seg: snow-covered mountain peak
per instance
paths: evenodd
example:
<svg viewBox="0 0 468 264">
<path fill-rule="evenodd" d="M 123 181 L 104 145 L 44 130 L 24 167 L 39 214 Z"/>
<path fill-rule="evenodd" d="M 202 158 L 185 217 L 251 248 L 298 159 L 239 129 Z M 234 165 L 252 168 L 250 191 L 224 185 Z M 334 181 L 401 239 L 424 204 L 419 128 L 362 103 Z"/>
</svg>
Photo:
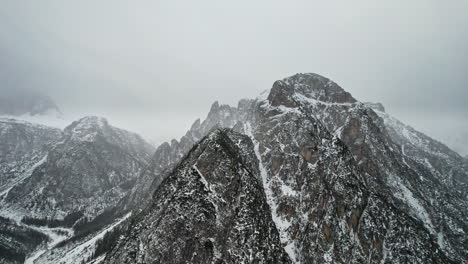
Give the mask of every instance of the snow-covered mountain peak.
<svg viewBox="0 0 468 264">
<path fill-rule="evenodd" d="M 74 122 L 65 128 L 65 134 L 70 135 L 74 140 L 81 141 L 93 141 L 95 138 L 104 128 L 109 126 L 108 122 L 105 118 L 101 117 L 93 116 L 86 116 Z"/>
<path fill-rule="evenodd" d="M 22 91 L 7 92 L 0 95 L 0 115 L 13 116 L 21 116 L 25 115 L 32 116 L 40 116 L 44 115 L 53 116 L 61 116 L 61 111 L 52 99 L 48 96 L 44 94 L 38 92 L 27 90 Z"/>
<path fill-rule="evenodd" d="M 50 127 L 63 129 L 68 123 L 59 108 L 51 98 L 41 93 L 27 90 L 25 91 L 8 91 L 5 93 L 0 94 L 0 116 L 3 118 L 22 120 L 35 124 L 41 124 Z"/>
<path fill-rule="evenodd" d="M 34 169 L 29 172 L 6 193 L 5 202 L 9 208 L 29 217 L 62 219 L 72 212 L 79 212 L 91 219 L 102 213 L 111 206 L 115 205 L 130 190 L 143 169 L 147 166 L 154 151 L 153 147 L 136 134 L 110 125 L 106 119 L 99 117 L 92 116 L 82 118 L 68 126 L 63 133 L 57 129 L 58 133 L 53 142 L 43 140 L 42 131 L 37 127 L 33 136 L 40 135 L 40 147 L 47 144 L 47 148 L 41 148 L 35 156 L 34 163 Z M 5 138 L 12 140 L 15 135 Z M 15 134 L 21 135 L 21 131 Z"/>
<path fill-rule="evenodd" d="M 82 129 L 97 128 L 101 128 L 107 125 L 108 125 L 108 121 L 105 118 L 97 116 L 86 116 L 74 122 L 66 128 L 66 130 L 75 129 Z"/>
<path fill-rule="evenodd" d="M 110 124 L 109 123 L 106 118 L 95 116 L 87 116 L 75 121 L 64 129 L 65 138 L 62 140 L 71 140 L 71 141 L 79 144 L 83 142 L 106 142 L 120 148 L 123 148 L 130 153 L 143 159 L 147 159 L 149 154 L 154 152 L 154 147 L 149 144 L 139 135 L 133 132 L 118 128 Z"/>
<path fill-rule="evenodd" d="M 272 106 L 276 106 L 283 105 L 287 107 L 296 107 L 298 101 L 308 100 L 317 101 L 328 104 L 333 103 L 343 104 L 344 103 L 352 104 L 358 101 L 334 82 L 329 79 L 314 73 L 299 73 L 275 82 L 268 96 L 268 100 Z"/>
</svg>

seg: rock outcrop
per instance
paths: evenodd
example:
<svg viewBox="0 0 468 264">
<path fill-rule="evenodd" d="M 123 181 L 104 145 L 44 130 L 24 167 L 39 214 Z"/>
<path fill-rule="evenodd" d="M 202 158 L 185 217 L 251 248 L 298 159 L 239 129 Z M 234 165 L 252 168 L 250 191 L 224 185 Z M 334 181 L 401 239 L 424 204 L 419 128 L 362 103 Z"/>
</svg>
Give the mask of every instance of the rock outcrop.
<svg viewBox="0 0 468 264">
<path fill-rule="evenodd" d="M 117 245 L 107 256 L 103 263 L 278 263 L 291 263 L 281 244 L 279 236 L 271 217 L 265 194 L 262 189 L 260 174 L 253 149 L 253 145 L 248 137 L 226 130 L 215 130 L 194 147 L 166 179 L 159 186 L 154 194 L 150 205 L 133 219 L 128 229 L 122 236 Z"/>
</svg>

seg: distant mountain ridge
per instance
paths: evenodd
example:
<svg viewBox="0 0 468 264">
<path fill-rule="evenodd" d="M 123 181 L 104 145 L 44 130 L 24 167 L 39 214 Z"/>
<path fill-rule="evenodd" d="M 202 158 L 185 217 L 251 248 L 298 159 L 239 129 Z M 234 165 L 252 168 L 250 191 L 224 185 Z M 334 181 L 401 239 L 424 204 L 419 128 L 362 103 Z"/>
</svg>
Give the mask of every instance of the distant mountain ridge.
<svg viewBox="0 0 468 264">
<path fill-rule="evenodd" d="M 49 96 L 39 92 L 30 90 L 19 90 L 17 91 L 12 91 L 4 93 L 0 95 L 0 115 L 14 116 L 31 115 L 29 116 L 52 115 L 61 115 L 61 111 L 53 100 Z"/>
<path fill-rule="evenodd" d="M 5 198 L 5 202 L 10 205 L 18 205 L 31 213 L 31 216 L 42 218 L 47 217 L 54 219 L 60 219 L 71 213 L 82 211 L 85 216 L 93 217 L 116 205 L 124 195 L 125 191 L 132 187 L 142 168 L 146 167 L 152 153 L 154 149 L 139 136 L 130 132 L 110 126 L 106 119 L 92 116 L 83 118 L 74 122 L 65 129 L 63 135 L 51 146 L 43 163 L 39 165 L 25 181 L 13 187 Z"/>
<path fill-rule="evenodd" d="M 38 257 L 42 255 L 59 243 L 75 237 L 84 237 L 113 222 L 116 218 L 122 216 L 114 213 L 115 207 L 132 187 L 142 171 L 148 164 L 154 148 L 135 133 L 111 126 L 105 118 L 88 116 L 74 122 L 62 130 L 15 119 L 0 119 L 0 167 L 2 172 L 0 179 L 0 217 L 5 220 L 0 223 L 0 252 L 5 251 L 11 263 L 21 263 L 36 247 L 40 247 Z M 2 240 L 15 242 L 18 246 L 12 247 Z M 27 242 L 28 236 L 33 239 L 34 243 Z"/>
</svg>

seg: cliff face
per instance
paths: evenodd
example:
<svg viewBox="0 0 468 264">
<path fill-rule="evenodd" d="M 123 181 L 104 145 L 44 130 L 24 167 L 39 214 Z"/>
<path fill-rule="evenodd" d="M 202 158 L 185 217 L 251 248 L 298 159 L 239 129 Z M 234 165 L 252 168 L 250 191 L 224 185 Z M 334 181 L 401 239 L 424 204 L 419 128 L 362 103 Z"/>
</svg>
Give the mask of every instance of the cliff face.
<svg viewBox="0 0 468 264">
<path fill-rule="evenodd" d="M 235 263 L 291 263 L 281 244 L 279 235 L 272 220 L 260 179 L 260 174 L 253 149 L 252 143 L 248 137 L 226 130 L 216 130 L 200 141 L 160 185 L 154 194 L 150 206 L 133 219 L 124 237 L 106 258 L 104 263 L 216 263 L 220 262 Z"/>
<path fill-rule="evenodd" d="M 160 183 L 169 173 L 183 155 L 213 128 L 230 127 L 234 130 L 249 137 L 253 143 L 255 156 L 258 161 L 263 190 L 283 247 L 292 261 L 298 263 L 349 263 L 366 261 L 387 263 L 400 262 L 428 262 L 442 263 L 459 262 L 467 257 L 463 246 L 466 241 L 464 237 L 467 227 L 463 220 L 466 213 L 466 193 L 467 169 L 461 157 L 441 144 L 416 131 L 411 136 L 389 117 L 381 104 L 361 103 L 331 80 L 315 74 L 297 74 L 274 83 L 270 91 L 253 100 L 241 100 L 237 108 L 214 103 L 207 118 L 203 122 L 197 121 L 182 139 L 163 146 L 166 165 L 155 174 L 148 173 L 148 177 L 153 179 L 152 189 L 157 191 Z M 412 149 L 413 153 L 404 151 Z"/>
</svg>

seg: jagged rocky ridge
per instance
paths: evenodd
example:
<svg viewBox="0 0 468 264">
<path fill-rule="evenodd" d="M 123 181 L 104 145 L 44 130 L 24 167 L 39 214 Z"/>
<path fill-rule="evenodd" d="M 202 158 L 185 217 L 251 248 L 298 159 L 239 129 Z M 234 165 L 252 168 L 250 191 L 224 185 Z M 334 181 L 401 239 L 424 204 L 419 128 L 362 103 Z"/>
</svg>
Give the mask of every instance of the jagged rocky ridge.
<svg viewBox="0 0 468 264">
<path fill-rule="evenodd" d="M 150 171 L 145 179 L 153 180 L 150 190 L 157 190 L 161 180 L 167 176 L 178 160 L 210 130 L 217 127 L 230 127 L 252 139 L 262 175 L 263 186 L 275 225 L 280 234 L 282 244 L 292 261 L 298 263 L 354 263 L 358 262 L 387 263 L 458 263 L 467 260 L 466 243 L 466 195 L 467 169 L 460 156 L 441 144 L 418 132 L 412 133 L 409 140 L 407 131 L 400 128 L 401 123 L 389 122 L 382 105 L 359 102 L 331 80 L 315 74 L 298 74 L 273 83 L 272 90 L 253 100 L 241 100 L 237 108 L 214 103 L 205 122 L 197 121 L 181 140 L 162 145 L 156 155 L 155 161 L 165 158 L 163 164 L 152 177 Z M 139 201 L 144 202 L 149 196 L 141 196 Z M 412 154 L 405 153 L 405 149 L 412 149 Z"/>
<path fill-rule="evenodd" d="M 332 81 L 316 74 L 298 74 L 273 83 L 273 88 L 254 100 L 242 99 L 236 107 L 214 103 L 205 121 L 197 120 L 182 139 L 161 145 L 151 157 L 144 155 L 151 165 L 140 169 L 130 188 L 117 194 L 123 199 L 115 199 L 99 208 L 116 207 L 115 217 L 132 211 L 134 216 L 127 221 L 120 220 L 100 231 L 85 242 L 69 243 L 65 252 L 58 249 L 49 250 L 37 263 L 57 263 L 57 255 L 68 257 L 63 263 L 87 260 L 78 254 L 85 244 L 91 251 L 97 238 L 118 224 L 123 235 L 117 233 L 112 236 L 120 239 L 105 242 L 112 249 L 105 255 L 96 256 L 100 262 L 105 256 L 107 264 L 120 261 L 168 263 L 203 262 L 215 259 L 219 262 L 232 263 L 240 261 L 250 262 L 250 257 L 265 261 L 265 255 L 271 256 L 273 262 L 315 263 L 463 263 L 467 261 L 466 234 L 467 203 L 466 198 L 468 172 L 466 160 L 440 143 L 409 127 L 387 114 L 381 104 L 361 103 Z M 250 173 L 229 171 L 229 179 L 241 179 L 235 183 L 249 183 L 241 188 L 242 199 L 255 201 L 235 208 L 246 208 L 246 215 L 237 218 L 227 207 L 214 207 L 230 200 L 218 197 L 234 185 L 231 181 L 220 181 L 227 173 L 219 169 L 246 167 Z M 93 130 L 69 128 L 77 138 L 85 139 L 80 150 L 88 156 L 107 144 L 97 144 L 100 133 L 94 134 Z M 233 224 L 241 218 L 251 222 L 242 229 L 243 237 L 252 238 L 246 244 L 218 235 L 225 228 L 239 229 L 240 225 Z M 204 187 L 198 182 L 204 177 L 213 189 Z M 226 220 L 231 224 L 219 224 L 208 216 Z M 212 130 L 225 127 L 233 130 L 216 130 L 211 137 L 205 138 Z M 224 140 L 228 142 L 221 149 L 213 148 Z M 140 148 L 136 148 L 130 156 L 141 154 Z M 262 227 L 256 217 L 252 212 L 262 216 Z M 182 208 L 184 213 L 176 213 L 173 208 Z M 255 234 L 259 227 L 265 232 Z M 178 250 L 187 254 L 173 254 Z M 169 186 L 180 186 L 176 191 Z M 217 156 L 213 153 L 231 153 Z M 61 213 L 70 212 L 66 207 Z"/>
<path fill-rule="evenodd" d="M 165 142 L 158 147 L 152 158 L 151 164 L 147 167 L 142 175 L 137 181 L 134 188 L 122 206 L 124 211 L 133 209 L 137 211 L 143 209 L 148 202 L 151 201 L 151 196 L 164 177 L 174 169 L 174 167 L 180 160 L 195 144 L 212 130 L 216 128 L 228 127 L 233 127 L 236 123 L 238 119 L 237 114 L 237 110 L 226 105 L 219 105 L 216 101 L 213 105 L 205 121 L 201 124 L 200 119 L 196 120 L 187 134 L 178 141 L 174 139 L 169 143 Z"/>
<path fill-rule="evenodd" d="M 176 168 L 159 186 L 153 196 L 151 204 L 139 215 L 133 219 L 128 230 L 115 249 L 109 254 L 104 263 L 265 263 L 291 263 L 281 244 L 279 235 L 274 225 L 262 186 L 260 174 L 252 143 L 248 137 L 226 130 L 215 130 L 192 149 Z"/>
</svg>

